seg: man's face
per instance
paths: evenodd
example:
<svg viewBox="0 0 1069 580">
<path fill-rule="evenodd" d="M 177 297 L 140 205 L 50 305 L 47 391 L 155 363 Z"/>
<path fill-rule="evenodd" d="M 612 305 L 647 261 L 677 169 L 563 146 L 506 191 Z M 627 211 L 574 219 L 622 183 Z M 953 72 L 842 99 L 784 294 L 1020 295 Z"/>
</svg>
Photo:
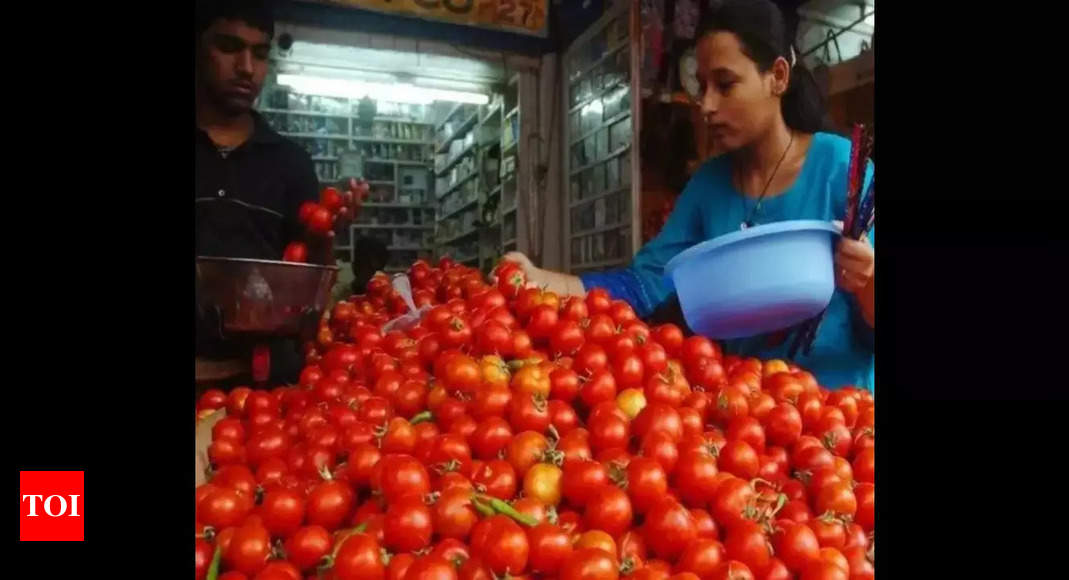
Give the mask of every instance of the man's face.
<svg viewBox="0 0 1069 580">
<path fill-rule="evenodd" d="M 218 19 L 201 36 L 199 48 L 198 76 L 206 96 L 225 113 L 233 115 L 241 114 L 250 110 L 263 85 L 268 68 L 268 57 L 270 50 L 270 39 L 266 33 L 241 21 Z"/>
</svg>

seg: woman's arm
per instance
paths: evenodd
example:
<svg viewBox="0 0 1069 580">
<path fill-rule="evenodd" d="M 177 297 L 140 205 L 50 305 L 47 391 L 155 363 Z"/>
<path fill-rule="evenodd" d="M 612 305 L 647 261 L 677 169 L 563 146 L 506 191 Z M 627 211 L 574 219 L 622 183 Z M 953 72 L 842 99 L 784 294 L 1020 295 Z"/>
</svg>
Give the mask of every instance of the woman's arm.
<svg viewBox="0 0 1069 580">
<path fill-rule="evenodd" d="M 604 287 L 614 299 L 626 300 L 640 317 L 648 316 L 669 294 L 672 288 L 664 280 L 664 266 L 676 254 L 703 240 L 702 205 L 710 202 L 710 184 L 716 168 L 710 163 L 706 163 L 696 172 L 680 195 L 673 210 L 660 233 L 637 252 L 630 265 L 624 268 L 600 272 L 589 272 L 579 276 L 545 270 L 535 266 L 521 253 L 510 253 L 504 258 L 520 264 L 532 285 L 543 286 L 561 295 L 584 295 L 589 288 Z"/>
</svg>

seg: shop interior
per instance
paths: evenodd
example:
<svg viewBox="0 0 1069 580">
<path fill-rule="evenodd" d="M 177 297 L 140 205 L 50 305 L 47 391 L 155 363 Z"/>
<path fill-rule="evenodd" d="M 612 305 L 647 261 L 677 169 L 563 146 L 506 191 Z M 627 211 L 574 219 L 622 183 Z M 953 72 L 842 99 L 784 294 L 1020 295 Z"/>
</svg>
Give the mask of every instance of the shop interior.
<svg viewBox="0 0 1069 580">
<path fill-rule="evenodd" d="M 402 272 L 418 258 L 432 260 L 445 256 L 488 272 L 502 254 L 517 249 L 544 266 L 575 273 L 623 266 L 659 230 L 692 171 L 715 154 L 695 106 L 692 47 L 700 2 L 683 0 L 610 0 L 588 3 L 551 2 L 545 38 L 529 35 L 521 49 L 501 40 L 522 35 L 507 30 L 490 37 L 477 28 L 335 6 L 302 6 L 280 21 L 270 77 L 256 107 L 276 130 L 300 144 L 312 157 L 321 186 L 335 185 L 355 176 L 369 181 L 370 193 L 354 223 L 335 239 L 336 258 L 344 265 L 355 260 L 354 239 L 377 238 L 389 248 L 388 272 Z M 871 123 L 873 115 L 875 2 L 813 0 L 779 3 L 796 17 L 796 47 L 824 90 L 832 124 L 844 132 L 855 122 Z"/>
</svg>

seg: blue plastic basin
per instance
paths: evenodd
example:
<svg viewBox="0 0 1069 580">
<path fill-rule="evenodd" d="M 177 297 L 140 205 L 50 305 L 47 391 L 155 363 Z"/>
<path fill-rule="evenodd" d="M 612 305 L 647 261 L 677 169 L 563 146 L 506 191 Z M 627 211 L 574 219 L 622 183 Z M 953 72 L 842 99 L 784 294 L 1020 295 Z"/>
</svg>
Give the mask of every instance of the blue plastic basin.
<svg viewBox="0 0 1069 580">
<path fill-rule="evenodd" d="M 799 220 L 772 223 L 730 233 L 696 245 L 675 256 L 665 267 L 665 275 L 670 278 L 677 292 L 685 320 L 695 333 L 716 339 L 730 339 L 752 336 L 787 328 L 819 314 L 830 302 L 834 289 L 833 242 L 841 233 L 831 222 Z"/>
</svg>

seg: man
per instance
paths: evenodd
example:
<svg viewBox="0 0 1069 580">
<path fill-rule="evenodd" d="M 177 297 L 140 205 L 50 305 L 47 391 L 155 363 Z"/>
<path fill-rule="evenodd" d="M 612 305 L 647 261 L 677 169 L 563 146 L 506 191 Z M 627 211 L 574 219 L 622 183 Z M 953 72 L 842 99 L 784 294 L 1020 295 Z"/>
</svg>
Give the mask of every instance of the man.
<svg viewBox="0 0 1069 580">
<path fill-rule="evenodd" d="M 318 198 L 318 182 L 310 156 L 300 147 L 275 133 L 252 107 L 261 90 L 268 71 L 270 47 L 274 31 L 273 16 L 267 3 L 247 0 L 217 0 L 197 3 L 195 99 L 196 116 L 195 139 L 195 255 L 280 260 L 288 242 L 305 238 L 297 217 L 301 203 Z M 233 374 L 236 367 L 248 368 L 248 347 L 221 340 L 208 324 L 198 324 L 198 371 L 209 371 L 208 360 L 229 362 L 215 364 L 219 374 Z M 271 350 L 272 380 L 294 380 L 301 364 L 293 341 L 276 341 Z M 329 239 L 307 239 L 311 261 L 333 264 Z"/>
<path fill-rule="evenodd" d="M 342 266 L 336 283 L 332 291 L 332 304 L 349 298 L 354 295 L 366 293 L 367 284 L 375 274 L 385 269 L 389 259 L 388 246 L 380 240 L 368 237 L 360 237 L 355 240 L 354 254 L 357 258 L 353 263 Z"/>
</svg>

